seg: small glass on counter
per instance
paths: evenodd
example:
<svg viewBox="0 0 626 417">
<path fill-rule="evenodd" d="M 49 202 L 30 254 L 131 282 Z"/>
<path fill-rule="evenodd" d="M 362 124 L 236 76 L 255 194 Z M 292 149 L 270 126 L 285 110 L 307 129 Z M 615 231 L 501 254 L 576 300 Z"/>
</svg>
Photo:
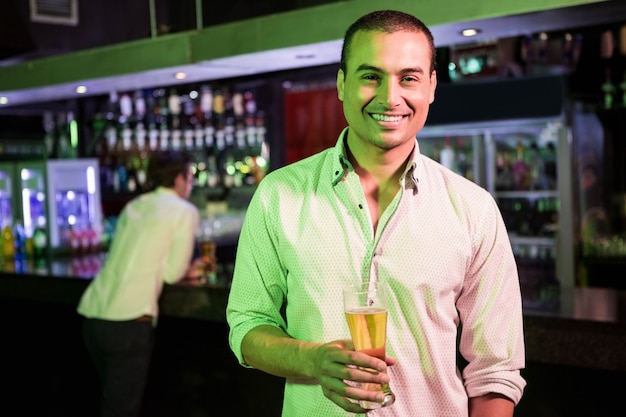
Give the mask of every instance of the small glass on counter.
<svg viewBox="0 0 626 417">
<path fill-rule="evenodd" d="M 196 236 L 201 258 L 203 262 L 203 271 L 200 279 L 204 284 L 211 285 L 215 285 L 217 281 L 217 269 L 216 246 L 216 237 L 219 233 L 220 225 L 219 221 L 212 218 L 207 219 L 202 219 L 198 230 Z"/>
</svg>

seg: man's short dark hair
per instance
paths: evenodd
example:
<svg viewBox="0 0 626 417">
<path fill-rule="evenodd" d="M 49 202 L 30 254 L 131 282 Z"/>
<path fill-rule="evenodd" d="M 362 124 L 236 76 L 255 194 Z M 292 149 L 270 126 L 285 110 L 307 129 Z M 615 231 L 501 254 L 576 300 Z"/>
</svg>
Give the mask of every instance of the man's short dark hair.
<svg viewBox="0 0 626 417">
<path fill-rule="evenodd" d="M 358 31 L 379 31 L 387 33 L 392 33 L 402 31 L 420 32 L 425 35 L 429 43 L 431 50 L 431 72 L 435 70 L 436 54 L 436 50 L 433 36 L 430 30 L 421 20 L 410 14 L 395 10 L 381 10 L 372 12 L 361 17 L 352 24 L 347 30 L 345 34 L 341 54 L 340 68 L 345 74 L 347 71 L 347 63 L 351 50 L 351 43 L 355 33 Z"/>
<path fill-rule="evenodd" d="M 152 154 L 149 161 L 147 178 L 151 188 L 155 188 L 159 186 L 168 187 L 173 187 L 177 176 L 181 174 L 186 178 L 189 171 L 189 167 L 193 163 L 193 159 L 189 153 L 182 151 L 166 150 L 168 151 L 157 151 Z"/>
</svg>

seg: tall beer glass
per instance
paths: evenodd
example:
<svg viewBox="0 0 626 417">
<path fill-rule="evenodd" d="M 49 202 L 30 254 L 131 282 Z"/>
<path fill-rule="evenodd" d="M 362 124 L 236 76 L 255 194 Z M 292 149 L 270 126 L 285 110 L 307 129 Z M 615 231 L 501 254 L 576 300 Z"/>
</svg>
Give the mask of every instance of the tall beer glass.
<svg viewBox="0 0 626 417">
<path fill-rule="evenodd" d="M 345 314 L 353 342 L 356 350 L 378 358 L 382 360 L 386 359 L 386 341 L 387 307 L 384 289 L 373 282 L 369 283 L 358 284 L 345 288 L 343 293 Z M 394 404 L 395 397 L 388 384 L 365 383 L 361 385 L 364 389 L 382 391 L 385 395 L 385 399 L 382 403 L 366 401 L 359 401 L 359 405 L 365 409 L 375 409 Z"/>
</svg>

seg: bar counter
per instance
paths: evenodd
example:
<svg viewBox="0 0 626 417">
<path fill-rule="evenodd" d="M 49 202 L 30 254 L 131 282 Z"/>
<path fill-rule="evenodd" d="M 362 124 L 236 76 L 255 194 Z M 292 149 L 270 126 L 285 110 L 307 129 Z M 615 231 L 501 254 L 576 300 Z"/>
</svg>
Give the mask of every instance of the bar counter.
<svg viewBox="0 0 626 417">
<path fill-rule="evenodd" d="M 106 254 L 94 254 L 68 259 L 58 259 L 43 265 L 0 263 L 0 326 L 2 337 L 0 348 L 1 368 L 9 386 L 2 391 L 6 409 L 21 415 L 46 415 L 52 417 L 98 417 L 98 390 L 99 382 L 83 344 L 80 331 L 82 319 L 75 310 L 79 298 L 104 261 Z M 209 284 L 190 279 L 165 287 L 160 300 L 161 313 L 156 333 L 155 349 L 141 417 L 194 417 L 200 415 L 227 415 L 235 417 L 279 416 L 282 408 L 283 379 L 239 366 L 228 345 L 228 329 L 225 312 L 233 265 L 227 262 L 219 265 L 217 278 Z M 626 377 L 626 292 L 599 288 L 538 291 L 526 288 L 524 316 L 527 362 L 522 374 L 527 381 L 525 393 L 515 412 L 515 417 L 592 416 L 622 416 L 614 411 L 623 409 L 621 381 Z M 217 259 L 233 259 L 232 251 Z M 38 401 L 33 401 L 32 392 L 37 393 Z"/>
<path fill-rule="evenodd" d="M 626 371 L 626 291 L 600 288 L 559 289 L 554 299 L 547 306 L 532 304 L 525 299 L 524 318 L 527 359 L 531 361 L 613 371 Z M 105 254 L 93 254 L 69 259 L 59 259 L 40 267 L 29 264 L 19 265 L 3 263 L 0 267 L 0 296 L 35 301 L 58 303 L 75 306 L 84 289 L 96 273 L 105 258 Z M 194 280 L 185 280 L 173 285 L 166 285 L 160 300 L 161 316 L 225 323 L 225 311 L 233 267 L 232 263 L 219 264 L 217 279 L 209 284 Z"/>
</svg>

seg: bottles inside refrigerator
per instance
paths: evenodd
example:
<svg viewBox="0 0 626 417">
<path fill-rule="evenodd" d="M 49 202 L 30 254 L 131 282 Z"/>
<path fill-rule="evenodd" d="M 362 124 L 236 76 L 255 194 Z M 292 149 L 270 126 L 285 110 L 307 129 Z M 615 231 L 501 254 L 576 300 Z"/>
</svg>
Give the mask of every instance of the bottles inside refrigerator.
<svg viewBox="0 0 626 417">
<path fill-rule="evenodd" d="M 526 307 L 545 307 L 556 301 L 555 287 L 573 285 L 574 269 L 574 258 L 572 238 L 573 226 L 571 176 L 567 174 L 571 168 L 570 153 L 568 142 L 568 128 L 560 117 L 547 119 L 505 120 L 453 125 L 427 126 L 417 135 L 421 153 L 437 160 L 437 152 L 442 153 L 447 147 L 453 151 L 454 159 L 438 157 L 458 173 L 475 182 L 489 191 L 497 202 L 505 222 L 516 260 Z"/>
<path fill-rule="evenodd" d="M 85 159 L 63 160 L 51 160 L 47 162 L 48 174 L 47 192 L 50 200 L 49 205 L 49 240 L 52 248 L 77 253 L 93 251 L 98 248 L 100 241 L 100 233 L 102 220 L 100 186 L 99 179 L 98 160 L 93 158 Z"/>
</svg>

